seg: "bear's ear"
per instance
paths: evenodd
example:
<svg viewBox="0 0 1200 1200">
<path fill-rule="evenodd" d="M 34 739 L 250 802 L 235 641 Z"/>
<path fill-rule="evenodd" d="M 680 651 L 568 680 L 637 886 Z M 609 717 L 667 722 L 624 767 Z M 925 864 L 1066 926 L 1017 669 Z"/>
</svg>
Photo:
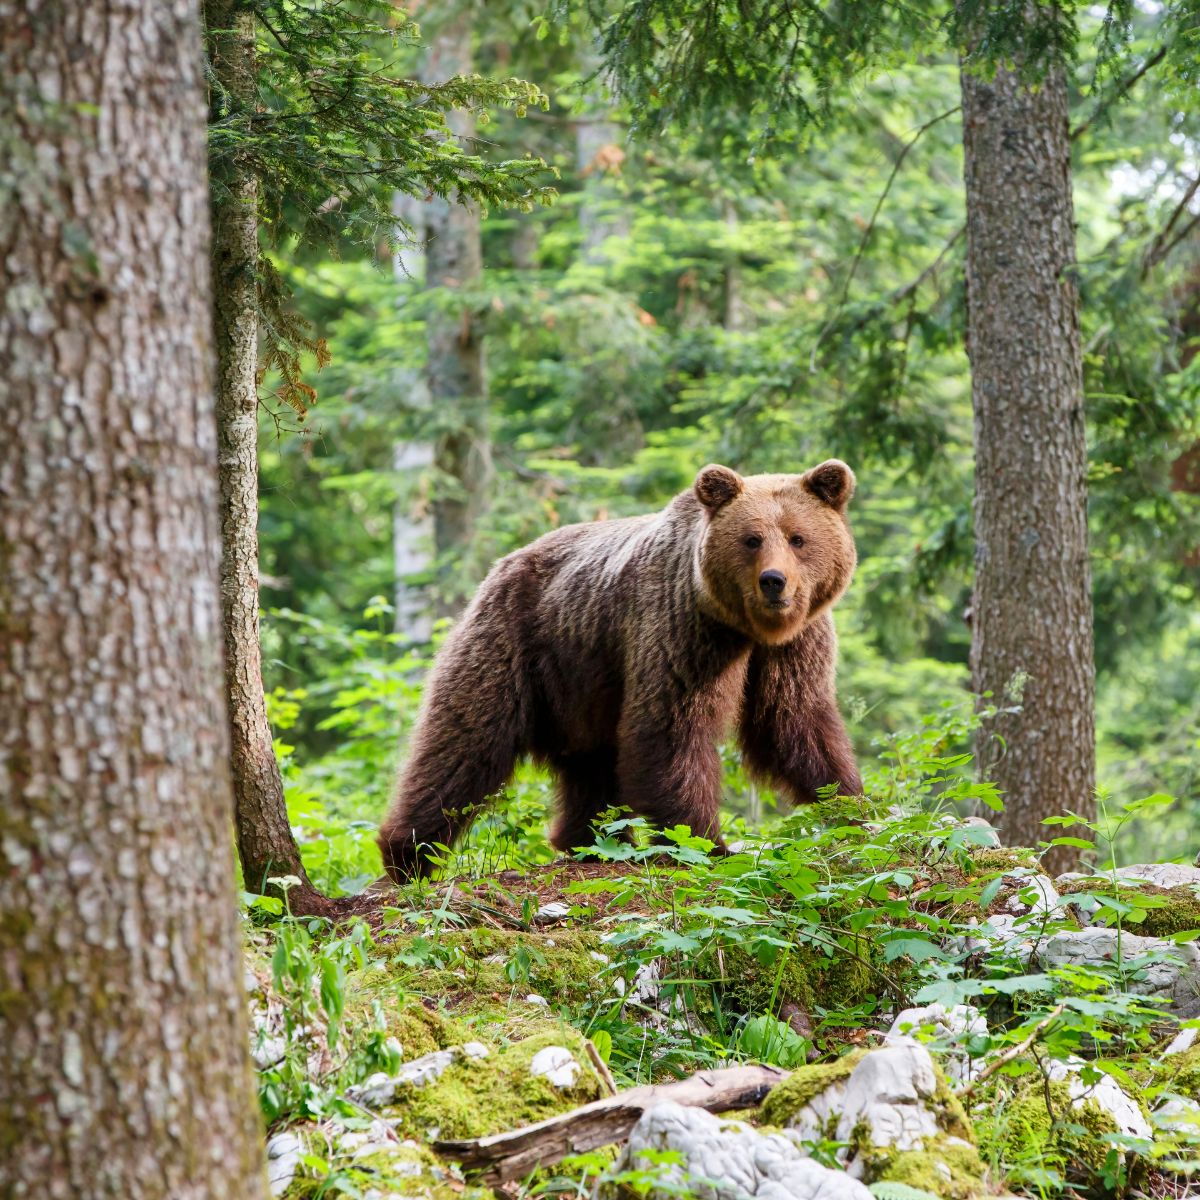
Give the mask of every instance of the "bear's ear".
<svg viewBox="0 0 1200 1200">
<path fill-rule="evenodd" d="M 702 469 L 697 476 L 694 485 L 695 494 L 703 506 L 714 513 L 741 493 L 743 489 L 743 480 L 738 474 L 729 468 L 720 465 L 710 464 Z"/>
<path fill-rule="evenodd" d="M 830 459 L 811 469 L 801 477 L 802 484 L 810 493 L 839 511 L 843 511 L 853 496 L 856 484 L 855 476 L 847 464 L 837 459 Z"/>
</svg>

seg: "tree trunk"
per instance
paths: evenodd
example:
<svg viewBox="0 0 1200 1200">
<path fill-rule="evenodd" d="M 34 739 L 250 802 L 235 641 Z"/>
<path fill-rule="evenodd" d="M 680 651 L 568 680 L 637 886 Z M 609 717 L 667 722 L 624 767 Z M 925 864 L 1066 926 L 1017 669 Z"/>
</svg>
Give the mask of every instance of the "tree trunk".
<svg viewBox="0 0 1200 1200">
<path fill-rule="evenodd" d="M 433 555 L 433 532 L 430 514 L 415 500 L 414 489 L 398 494 L 393 504 L 394 631 L 414 643 L 428 643 L 433 633 L 428 586 L 413 583 L 413 576 L 428 577 Z M 425 280 L 426 200 L 399 191 L 393 195 L 392 213 L 408 229 L 399 228 L 393 256 L 393 275 L 400 288 Z M 418 484 L 434 465 L 434 447 L 427 441 L 403 440 L 393 443 L 393 472 Z M 429 411 L 428 389 L 423 374 L 407 370 L 397 376 L 397 385 L 404 394 L 398 399 L 398 409 Z"/>
<path fill-rule="evenodd" d="M 246 888 L 265 893 L 269 877 L 293 875 L 302 881 L 288 895 L 293 911 L 320 909 L 319 898 L 309 883 L 289 823 L 279 767 L 274 752 L 261 675 L 258 538 L 257 379 L 258 312 L 256 291 L 258 247 L 257 180 L 249 168 L 235 161 L 214 168 L 212 184 L 214 320 L 217 355 L 217 409 L 222 546 L 221 591 L 225 652 L 225 676 L 238 849 Z M 211 70 L 233 104 L 244 110 L 257 103 L 254 15 L 237 0 L 206 0 L 204 11 Z"/>
<path fill-rule="evenodd" d="M 980 771 L 1002 788 L 1006 807 L 1001 830 L 1009 844 L 1031 845 L 1053 834 L 1040 821 L 1053 813 L 1094 811 L 1094 665 L 1086 500 L 1086 450 L 1077 288 L 1071 276 L 1075 255 L 1066 83 L 1062 69 L 1052 69 L 1034 90 L 1001 67 L 990 81 L 964 68 L 962 78 L 967 227 L 968 350 L 971 364 L 975 430 L 975 580 L 971 660 L 973 687 L 1004 707 L 1021 706 L 989 723 L 981 738 Z M 1075 852 L 1059 846 L 1046 858 L 1051 869 L 1063 869 L 1076 860 Z"/>
<path fill-rule="evenodd" d="M 585 98 L 585 114 L 575 123 L 575 166 L 582 185 L 579 213 L 583 257 L 586 262 L 597 263 L 604 261 L 603 245 L 611 237 L 627 237 L 631 226 L 630 211 L 615 181 L 620 176 L 626 156 L 620 144 L 623 139 L 622 127 L 609 118 L 609 102 L 605 87 L 594 79 L 595 91 Z M 596 50 L 581 63 L 584 74 L 594 72 L 599 64 L 599 54 Z"/>
<path fill-rule="evenodd" d="M 487 400 L 480 323 L 466 303 L 451 303 L 453 290 L 475 286 L 482 273 L 480 214 L 477 205 L 456 196 L 432 198 L 426 209 L 426 283 L 428 288 L 445 290 L 443 301 L 427 317 L 427 380 L 430 403 L 436 413 L 443 414 L 444 427 L 436 442 L 434 459 L 437 477 L 433 505 L 435 547 L 440 562 L 460 554 L 473 540 L 477 521 L 486 503 L 492 472 Z M 464 12 L 450 16 L 431 38 L 423 78 L 439 82 L 472 70 L 470 13 Z M 439 605 L 444 616 L 460 611 L 468 589 L 457 583 L 451 586 L 444 575 Z M 455 112 L 448 120 L 458 140 L 474 136 L 474 121 L 466 112 Z"/>
<path fill-rule="evenodd" d="M 229 826 L 232 809 L 220 684 L 216 446 L 212 399 L 208 213 L 199 23 L 191 0 L 93 0 L 85 5 L 1 0 L 0 16 L 0 179 L 7 181 L 0 216 L 0 349 L 10 434 L 0 444 L 0 787 L 4 809 L 0 856 L 0 1195 L 92 1200 L 257 1200 L 266 1194 L 261 1127 L 253 1095 Z"/>
</svg>

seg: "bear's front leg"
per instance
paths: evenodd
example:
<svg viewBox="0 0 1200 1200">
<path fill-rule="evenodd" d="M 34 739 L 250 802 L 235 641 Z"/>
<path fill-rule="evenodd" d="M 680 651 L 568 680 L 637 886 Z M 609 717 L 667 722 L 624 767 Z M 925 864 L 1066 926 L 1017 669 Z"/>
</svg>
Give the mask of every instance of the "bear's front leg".
<svg viewBox="0 0 1200 1200">
<path fill-rule="evenodd" d="M 685 694 L 675 697 L 657 688 L 640 689 L 630 695 L 618 729 L 618 785 L 620 802 L 662 830 L 685 824 L 695 834 L 713 842 L 718 853 L 726 850 L 720 831 L 721 766 L 717 746 L 719 716 L 705 697 Z"/>
<path fill-rule="evenodd" d="M 747 673 L 739 737 L 746 762 L 753 772 L 788 791 L 795 802 L 806 803 L 817 799 L 818 788 L 836 784 L 843 795 L 862 795 L 862 783 L 855 761 L 852 745 L 837 705 L 834 683 L 836 641 L 831 620 L 826 616 L 807 628 L 796 640 L 779 647 L 757 646 L 752 653 Z"/>
</svg>

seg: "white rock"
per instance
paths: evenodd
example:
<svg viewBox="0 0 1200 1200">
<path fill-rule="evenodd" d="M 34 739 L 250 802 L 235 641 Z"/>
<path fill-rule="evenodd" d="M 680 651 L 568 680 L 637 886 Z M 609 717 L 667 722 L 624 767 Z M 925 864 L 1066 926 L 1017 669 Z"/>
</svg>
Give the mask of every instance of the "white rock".
<svg viewBox="0 0 1200 1200">
<path fill-rule="evenodd" d="M 549 1008 L 549 1001 L 544 997 L 535 993 L 530 993 L 525 998 L 526 1002 L 542 1008 Z"/>
<path fill-rule="evenodd" d="M 285 1057 L 287 1050 L 287 1041 L 285 1037 L 268 1034 L 264 1027 L 257 1030 L 253 1036 L 251 1050 L 251 1056 L 257 1068 L 261 1070 L 277 1064 Z"/>
<path fill-rule="evenodd" d="M 348 1088 L 346 1095 L 367 1107 L 378 1107 L 391 1103 L 402 1086 L 409 1085 L 420 1087 L 439 1079 L 458 1058 L 484 1058 L 490 1052 L 482 1043 L 472 1042 L 463 1046 L 432 1052 L 403 1065 L 392 1075 L 382 1072 L 373 1073 L 364 1083 Z"/>
<path fill-rule="evenodd" d="M 1145 882 L 1157 887 L 1167 889 L 1187 885 L 1200 885 L 1200 866 L 1188 864 L 1160 863 L 1128 865 L 1117 869 L 1116 874 L 1119 878 Z"/>
<path fill-rule="evenodd" d="M 1164 1056 L 1186 1052 L 1191 1048 L 1200 1034 L 1200 1028 L 1191 1027 L 1181 1029 L 1176 1035 L 1163 1052 Z"/>
<path fill-rule="evenodd" d="M 942 1135 L 932 1103 L 937 1089 L 936 1069 L 927 1049 L 911 1039 L 898 1036 L 888 1044 L 865 1055 L 849 1075 L 838 1080 L 810 1100 L 787 1123 L 803 1142 L 824 1139 L 832 1127 L 832 1140 L 850 1144 L 857 1129 L 868 1128 L 872 1145 L 903 1151 L 920 1148 L 925 1139 Z M 855 1163 L 850 1163 L 851 1173 L 857 1173 Z"/>
<path fill-rule="evenodd" d="M 869 1190 L 846 1173 L 826 1168 L 807 1157 L 795 1142 L 783 1134 L 762 1134 L 743 1122 L 722 1119 L 701 1110 L 663 1101 L 644 1112 L 629 1136 L 627 1145 L 617 1168 L 653 1171 L 662 1186 L 648 1192 L 649 1200 L 676 1198 L 683 1192 L 700 1200 L 853 1200 L 873 1200 Z M 683 1161 L 657 1165 L 647 1152 L 660 1153 L 668 1151 L 681 1155 Z"/>
<path fill-rule="evenodd" d="M 533 917 L 533 922 L 538 925 L 550 925 L 558 923 L 566 919 L 570 914 L 570 906 L 562 902 L 555 901 L 544 904 L 538 908 Z"/>
<path fill-rule="evenodd" d="M 1002 884 L 1016 889 L 1016 893 L 1008 898 L 1005 905 L 1008 912 L 1018 915 L 1031 914 L 1047 914 L 1052 912 L 1060 905 L 1060 896 L 1049 876 L 1026 868 L 1017 868 L 1002 877 Z"/>
<path fill-rule="evenodd" d="M 1091 927 L 1080 930 L 1068 930 L 1051 935 L 1038 948 L 1037 957 L 1044 967 L 1109 965 L 1117 962 L 1119 949 L 1121 961 L 1134 959 L 1150 953 L 1156 960 L 1138 972 L 1142 978 L 1127 980 L 1128 990 L 1141 994 L 1166 994 L 1174 1000 L 1188 999 L 1200 992 L 1200 950 L 1192 943 L 1177 945 L 1166 939 L 1142 937 L 1107 927 Z"/>
<path fill-rule="evenodd" d="M 288 1188 L 294 1177 L 304 1150 L 303 1144 L 299 1136 L 291 1131 L 284 1131 L 269 1138 L 266 1147 L 269 1185 L 272 1196 L 279 1196 Z"/>
<path fill-rule="evenodd" d="M 1085 1082 L 1080 1073 L 1086 1064 L 1080 1058 L 1065 1061 L 1053 1060 L 1047 1065 L 1046 1074 L 1051 1081 L 1066 1082 L 1073 1108 L 1082 1109 L 1088 1100 L 1093 1101 L 1114 1119 L 1120 1132 L 1137 1138 L 1151 1138 L 1153 1130 L 1138 1105 L 1120 1087 L 1109 1075 L 1102 1075 L 1093 1083 Z"/>
<path fill-rule="evenodd" d="M 973 1074 L 973 1060 L 961 1043 L 973 1036 L 988 1036 L 987 1020 L 973 1006 L 957 1005 L 948 1009 L 939 1003 L 926 1006 L 906 1009 L 896 1017 L 884 1041 L 888 1043 L 911 1038 L 922 1030 L 939 1041 L 958 1043 L 943 1047 L 938 1046 L 947 1074 L 957 1083 L 966 1082 Z"/>
<path fill-rule="evenodd" d="M 658 960 L 641 965 L 635 974 L 632 984 L 631 997 L 634 1001 L 649 1006 L 656 1006 L 659 997 L 661 973 Z"/>
<path fill-rule="evenodd" d="M 1200 1133 L 1200 1104 L 1181 1098 L 1170 1098 L 1162 1101 L 1152 1112 L 1151 1120 L 1155 1128 L 1162 1131 L 1195 1135 Z"/>
<path fill-rule="evenodd" d="M 538 1051 L 533 1057 L 530 1064 L 530 1074 L 536 1077 L 543 1077 L 554 1087 L 564 1089 L 573 1087 L 581 1074 L 582 1068 L 568 1049 L 561 1046 L 549 1046 Z"/>
</svg>

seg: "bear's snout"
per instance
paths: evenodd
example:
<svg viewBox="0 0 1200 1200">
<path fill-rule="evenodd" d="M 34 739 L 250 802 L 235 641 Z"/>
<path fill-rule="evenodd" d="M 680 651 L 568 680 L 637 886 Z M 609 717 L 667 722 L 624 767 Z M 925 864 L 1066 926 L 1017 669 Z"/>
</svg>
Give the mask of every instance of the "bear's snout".
<svg viewBox="0 0 1200 1200">
<path fill-rule="evenodd" d="M 764 598 L 771 602 L 781 600 L 787 580 L 783 572 L 773 569 L 762 570 L 759 576 L 759 586 Z"/>
</svg>

